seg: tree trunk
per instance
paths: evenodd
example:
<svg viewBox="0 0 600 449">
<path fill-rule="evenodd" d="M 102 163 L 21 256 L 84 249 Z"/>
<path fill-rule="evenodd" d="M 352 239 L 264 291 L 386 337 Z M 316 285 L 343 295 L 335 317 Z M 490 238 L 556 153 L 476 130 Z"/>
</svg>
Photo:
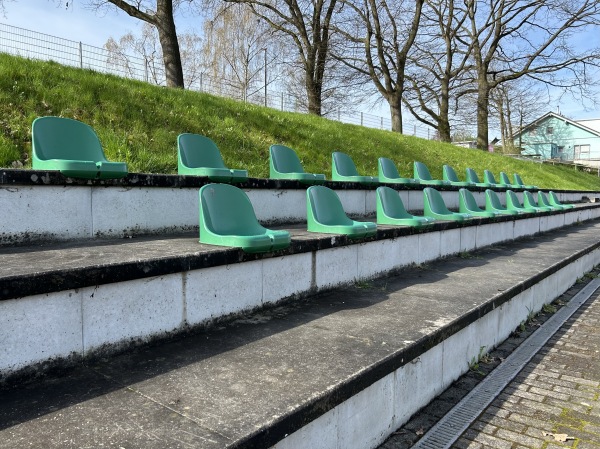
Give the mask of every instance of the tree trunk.
<svg viewBox="0 0 600 449">
<path fill-rule="evenodd" d="M 482 150 L 487 151 L 488 147 L 488 129 L 489 107 L 489 87 L 484 73 L 484 79 L 479 78 L 479 85 L 477 99 L 477 148 Z"/>
<path fill-rule="evenodd" d="M 399 97 L 395 95 L 392 95 L 387 98 L 389 104 L 391 116 L 392 131 L 395 132 L 402 133 L 403 131 L 402 118 L 401 101 Z"/>
<path fill-rule="evenodd" d="M 449 118 L 449 92 L 448 83 L 444 82 L 443 81 L 442 86 L 440 100 L 440 105 L 438 117 L 438 123 L 437 130 L 439 138 L 442 142 L 451 142 L 451 132 Z"/>
<path fill-rule="evenodd" d="M 308 101 L 308 110 L 309 114 L 313 114 L 321 117 L 322 111 L 322 107 L 321 90 L 319 84 L 314 82 L 313 80 L 307 80 L 306 84 L 306 88 Z"/>
<path fill-rule="evenodd" d="M 167 86 L 171 87 L 184 88 L 184 79 L 179 46 L 173 14 L 173 9 L 172 0 L 157 0 L 156 24 L 163 55 L 163 59 Z"/>
</svg>

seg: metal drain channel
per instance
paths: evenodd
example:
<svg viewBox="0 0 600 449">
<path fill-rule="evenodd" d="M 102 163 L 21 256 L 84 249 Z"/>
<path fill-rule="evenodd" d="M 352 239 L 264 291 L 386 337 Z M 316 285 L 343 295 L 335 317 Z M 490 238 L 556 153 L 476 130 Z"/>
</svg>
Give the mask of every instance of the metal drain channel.
<svg viewBox="0 0 600 449">
<path fill-rule="evenodd" d="M 600 286 L 600 279 L 595 279 L 589 283 L 564 306 L 551 317 L 536 331 L 529 337 L 480 383 L 457 404 L 416 443 L 412 447 L 412 449 L 448 449 L 479 416 L 482 412 L 516 376 L 542 347 L 560 328 L 591 296 Z"/>
</svg>

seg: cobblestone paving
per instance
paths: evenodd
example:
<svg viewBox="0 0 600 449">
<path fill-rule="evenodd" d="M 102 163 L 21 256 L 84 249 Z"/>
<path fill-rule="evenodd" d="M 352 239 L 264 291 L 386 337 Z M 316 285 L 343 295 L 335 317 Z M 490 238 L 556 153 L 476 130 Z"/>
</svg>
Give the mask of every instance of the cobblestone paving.
<svg viewBox="0 0 600 449">
<path fill-rule="evenodd" d="M 456 442 L 452 449 L 553 449 L 566 448 L 579 449 L 600 449 L 600 289 L 558 331 L 519 374 Z M 464 376 L 390 437 L 379 449 L 408 449 L 432 426 L 482 379 L 484 373 L 488 373 L 548 317 L 542 314 L 525 329 L 518 329 L 515 334 L 490 354 L 491 363 L 480 365 L 481 374 L 471 372 Z M 558 305 L 574 296 L 585 284 L 578 283 L 556 301 Z"/>
</svg>

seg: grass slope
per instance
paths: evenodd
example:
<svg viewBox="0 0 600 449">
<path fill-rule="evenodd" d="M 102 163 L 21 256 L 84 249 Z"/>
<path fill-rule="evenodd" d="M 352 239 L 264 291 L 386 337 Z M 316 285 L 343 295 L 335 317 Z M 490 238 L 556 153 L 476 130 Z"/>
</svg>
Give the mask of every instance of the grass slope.
<svg viewBox="0 0 600 449">
<path fill-rule="evenodd" d="M 441 178 L 443 164 L 450 164 L 463 177 L 466 167 L 473 167 L 482 179 L 484 169 L 490 169 L 498 176 L 499 171 L 520 173 L 525 181 L 546 188 L 600 190 L 600 178 L 565 167 L 556 167 L 514 160 L 503 156 L 379 130 L 344 124 L 304 114 L 287 113 L 196 92 L 163 88 L 104 74 L 70 68 L 51 62 L 38 62 L 0 54 L 0 166 L 9 168 L 14 160 L 21 160 L 29 167 L 31 148 L 31 123 L 38 116 L 52 115 L 73 118 L 92 125 L 99 136 L 109 160 L 127 162 L 131 172 L 162 173 L 177 173 L 176 137 L 179 133 L 189 132 L 207 135 L 218 144 L 228 167 L 248 169 L 251 177 L 268 177 L 268 147 L 275 142 L 296 149 L 307 172 L 331 174 L 331 152 L 337 150 L 348 153 L 354 160 L 361 175 L 377 175 L 377 157 L 384 156 L 395 160 L 402 176 L 412 176 L 412 161 L 424 161 L 434 177 Z"/>
</svg>

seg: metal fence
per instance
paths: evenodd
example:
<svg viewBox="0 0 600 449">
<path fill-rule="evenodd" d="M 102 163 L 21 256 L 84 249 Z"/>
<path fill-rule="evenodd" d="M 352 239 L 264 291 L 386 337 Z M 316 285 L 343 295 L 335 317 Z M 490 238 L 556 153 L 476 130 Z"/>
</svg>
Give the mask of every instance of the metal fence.
<svg viewBox="0 0 600 449">
<path fill-rule="evenodd" d="M 164 69 L 161 64 L 136 56 L 115 53 L 102 48 L 5 24 L 0 23 L 0 52 L 6 53 L 31 59 L 51 60 L 64 65 L 87 69 L 160 85 L 165 85 Z M 214 79 L 203 72 L 187 81 L 187 89 L 200 91 L 291 112 L 307 112 L 293 95 L 282 91 L 268 90 L 265 99 L 265 89 L 257 88 L 251 93 L 236 86 L 236 83 L 221 79 Z M 386 130 L 391 130 L 391 122 L 390 118 L 362 112 L 346 113 L 340 111 L 325 114 L 327 118 L 341 122 Z M 413 123 L 404 123 L 404 133 L 429 139 L 434 137 L 429 128 Z"/>
</svg>

